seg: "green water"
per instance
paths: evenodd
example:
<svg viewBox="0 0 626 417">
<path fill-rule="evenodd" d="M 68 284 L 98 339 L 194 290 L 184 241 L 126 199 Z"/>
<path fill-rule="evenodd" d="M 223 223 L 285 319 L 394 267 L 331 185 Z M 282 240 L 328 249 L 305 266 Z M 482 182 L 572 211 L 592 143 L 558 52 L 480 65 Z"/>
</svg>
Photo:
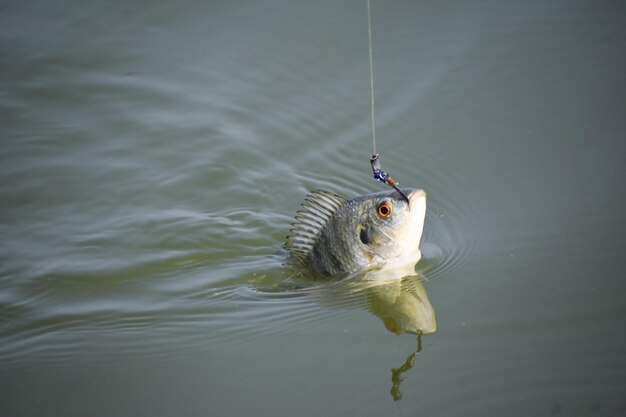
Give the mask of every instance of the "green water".
<svg viewBox="0 0 626 417">
<path fill-rule="evenodd" d="M 626 8 L 621 1 L 531 1 L 525 2 L 372 2 L 378 145 L 384 167 L 403 185 L 428 191 L 428 207 L 418 279 L 412 278 L 372 290 L 335 282 L 301 286 L 283 282 L 281 246 L 295 212 L 308 190 L 325 189 L 348 197 L 383 190 L 370 176 L 371 145 L 366 1 L 222 2 L 3 2 L 0 6 L 0 377 L 0 416 L 553 416 L 626 416 L 625 192 L 626 120 Z M 429 310 L 436 314 L 437 331 L 420 337 L 402 333 L 403 322 L 423 319 Z"/>
</svg>

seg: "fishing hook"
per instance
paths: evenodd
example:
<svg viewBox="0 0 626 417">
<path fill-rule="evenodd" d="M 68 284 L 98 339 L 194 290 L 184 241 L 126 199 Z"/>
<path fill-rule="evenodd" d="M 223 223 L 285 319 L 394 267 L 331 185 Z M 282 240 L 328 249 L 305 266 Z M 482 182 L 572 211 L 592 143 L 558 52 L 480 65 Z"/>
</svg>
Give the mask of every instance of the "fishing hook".
<svg viewBox="0 0 626 417">
<path fill-rule="evenodd" d="M 374 178 L 378 181 L 386 184 L 390 186 L 396 190 L 402 197 L 410 208 L 410 202 L 408 198 L 404 192 L 398 188 L 398 183 L 392 178 L 391 178 L 387 172 L 382 170 L 381 164 L 379 160 L 379 155 L 380 154 L 376 153 L 371 156 L 370 162 L 372 167 L 373 173 Z"/>
</svg>

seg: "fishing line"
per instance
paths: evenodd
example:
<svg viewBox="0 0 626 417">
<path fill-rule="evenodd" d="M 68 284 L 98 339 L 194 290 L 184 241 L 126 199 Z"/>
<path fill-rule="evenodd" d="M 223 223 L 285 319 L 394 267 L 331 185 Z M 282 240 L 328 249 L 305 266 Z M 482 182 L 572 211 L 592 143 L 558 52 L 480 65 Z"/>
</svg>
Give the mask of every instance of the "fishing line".
<svg viewBox="0 0 626 417">
<path fill-rule="evenodd" d="M 374 82 L 373 67 L 372 37 L 371 20 L 371 11 L 370 0 L 367 0 L 368 33 L 369 49 L 370 84 L 371 98 L 371 123 L 373 147 L 373 154 L 370 159 L 370 161 L 374 177 L 377 181 L 382 182 L 390 186 L 396 190 L 406 202 L 410 210 L 410 202 L 406 194 L 397 186 L 399 185 L 394 179 L 390 177 L 388 173 L 382 170 L 382 167 L 379 159 L 379 155 L 376 151 L 375 118 Z"/>
<path fill-rule="evenodd" d="M 375 110 L 374 87 L 373 62 L 372 40 L 371 19 L 371 13 L 370 0 L 367 0 L 368 31 L 369 51 L 369 59 L 370 79 L 371 101 L 371 124 L 373 147 L 373 154 L 376 154 L 376 143 L 375 120 Z"/>
</svg>

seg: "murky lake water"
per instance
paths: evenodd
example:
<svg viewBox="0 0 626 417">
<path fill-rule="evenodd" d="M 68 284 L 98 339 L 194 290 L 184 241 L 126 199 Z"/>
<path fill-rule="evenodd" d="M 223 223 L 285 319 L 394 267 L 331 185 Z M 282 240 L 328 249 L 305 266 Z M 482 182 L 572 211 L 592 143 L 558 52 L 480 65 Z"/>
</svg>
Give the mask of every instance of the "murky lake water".
<svg viewBox="0 0 626 417">
<path fill-rule="evenodd" d="M 11 1 L 0 4 L 0 124 L 2 131 L 0 177 L 0 414 L 8 416 L 401 416 L 615 416 L 626 415 L 625 191 L 626 121 L 626 6 L 618 1 L 440 2 L 377 2 L 372 7 L 379 152 L 385 168 L 405 186 L 424 188 L 429 195 L 422 259 L 417 268 L 423 279 L 411 278 L 375 288 L 357 289 L 344 282 L 301 287 L 283 283 L 281 246 L 293 216 L 308 190 L 321 188 L 348 196 L 383 190 L 370 178 L 369 82 L 365 1 L 128 3 Z M 402 314 L 418 311 L 428 299 L 437 318 L 437 332 L 422 336 L 420 352 L 415 335 L 401 334 Z"/>
</svg>

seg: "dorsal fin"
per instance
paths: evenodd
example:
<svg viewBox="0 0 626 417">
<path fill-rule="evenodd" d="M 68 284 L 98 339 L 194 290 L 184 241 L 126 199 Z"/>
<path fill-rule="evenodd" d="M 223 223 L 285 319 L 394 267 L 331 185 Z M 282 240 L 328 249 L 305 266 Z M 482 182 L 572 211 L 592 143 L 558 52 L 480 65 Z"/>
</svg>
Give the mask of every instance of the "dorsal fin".
<svg viewBox="0 0 626 417">
<path fill-rule="evenodd" d="M 288 266 L 299 266 L 306 264 L 307 256 L 311 251 L 318 237 L 325 226 L 338 209 L 346 203 L 347 199 L 341 196 L 322 190 L 317 190 L 306 196 L 305 201 L 302 205 L 302 209 L 297 211 L 296 220 L 293 224 L 284 246 L 288 250 L 289 254 L 286 264 Z"/>
</svg>

